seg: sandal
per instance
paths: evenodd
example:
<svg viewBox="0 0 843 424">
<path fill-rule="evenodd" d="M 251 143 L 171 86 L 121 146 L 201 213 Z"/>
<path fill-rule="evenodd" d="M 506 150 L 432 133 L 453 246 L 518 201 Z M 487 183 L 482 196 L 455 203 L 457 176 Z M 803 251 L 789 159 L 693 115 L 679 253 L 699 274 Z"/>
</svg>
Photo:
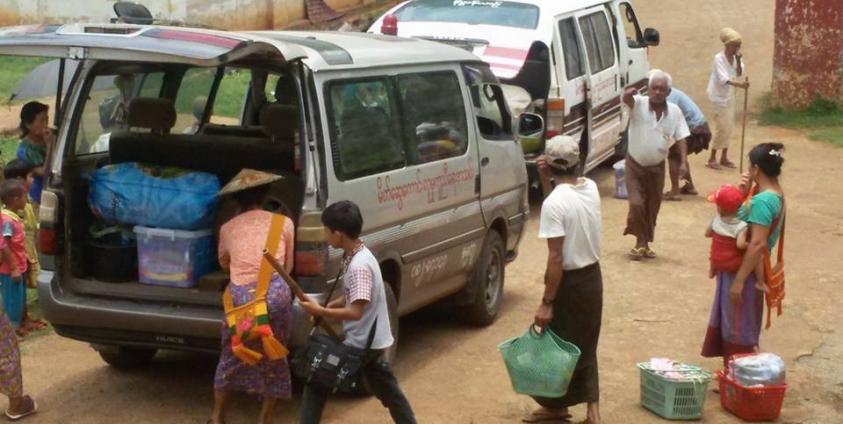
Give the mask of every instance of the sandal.
<svg viewBox="0 0 843 424">
<path fill-rule="evenodd" d="M 7 409 L 5 412 L 6 417 L 10 420 L 15 421 L 36 413 L 38 409 L 37 404 L 34 399 L 29 396 L 24 396 L 25 400 L 29 402 L 30 407 L 25 411 L 17 414 L 13 414 Z"/>
<path fill-rule="evenodd" d="M 656 259 L 657 256 L 655 252 L 653 251 L 648 247 L 638 249 L 641 250 L 643 254 L 643 257 L 647 259 Z"/>
<path fill-rule="evenodd" d="M 735 169 L 737 166 L 732 162 L 727 160 L 725 161 L 721 161 L 720 164 L 723 168 L 724 167 L 731 169 Z"/>
<path fill-rule="evenodd" d="M 571 414 L 566 412 L 562 413 L 553 413 L 543 409 L 540 409 L 527 414 L 523 417 L 521 421 L 525 423 L 557 422 L 569 422 L 570 418 L 572 418 Z"/>
<path fill-rule="evenodd" d="M 696 196 L 700 193 L 694 188 L 686 184 L 680 189 L 680 193 L 684 195 Z"/>
<path fill-rule="evenodd" d="M 711 169 L 716 170 L 720 170 L 723 168 L 715 161 L 708 161 L 705 166 Z"/>
<path fill-rule="evenodd" d="M 632 248 L 627 254 L 627 255 L 631 260 L 636 261 L 640 261 L 644 259 L 645 257 L 646 252 L 645 248 Z"/>
<path fill-rule="evenodd" d="M 663 200 L 668 201 L 681 201 L 682 199 L 679 193 L 669 192 L 667 192 L 663 194 Z"/>
</svg>

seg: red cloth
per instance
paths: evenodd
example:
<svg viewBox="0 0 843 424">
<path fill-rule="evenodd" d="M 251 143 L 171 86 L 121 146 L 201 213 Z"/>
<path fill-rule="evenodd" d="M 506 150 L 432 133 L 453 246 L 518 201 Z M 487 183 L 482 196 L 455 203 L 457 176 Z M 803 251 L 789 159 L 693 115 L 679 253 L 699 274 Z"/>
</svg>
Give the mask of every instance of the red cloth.
<svg viewBox="0 0 843 424">
<path fill-rule="evenodd" d="M 737 241 L 735 238 L 724 236 L 713 232 L 711 247 L 710 260 L 715 270 L 721 272 L 734 273 L 739 269 L 742 263 L 743 254 L 737 246 Z"/>
</svg>

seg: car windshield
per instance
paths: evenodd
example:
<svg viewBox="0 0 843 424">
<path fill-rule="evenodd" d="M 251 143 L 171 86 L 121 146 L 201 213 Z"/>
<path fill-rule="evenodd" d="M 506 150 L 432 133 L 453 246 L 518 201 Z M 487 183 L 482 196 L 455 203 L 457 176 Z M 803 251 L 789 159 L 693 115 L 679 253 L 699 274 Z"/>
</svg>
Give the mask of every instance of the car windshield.
<svg viewBox="0 0 843 424">
<path fill-rule="evenodd" d="M 538 7 L 522 3 L 503 1 L 477 0 L 417 0 L 407 4 L 395 13 L 399 21 L 451 22 L 475 25 L 491 25 L 530 29 L 535 29 L 538 23 L 539 15 Z"/>
</svg>

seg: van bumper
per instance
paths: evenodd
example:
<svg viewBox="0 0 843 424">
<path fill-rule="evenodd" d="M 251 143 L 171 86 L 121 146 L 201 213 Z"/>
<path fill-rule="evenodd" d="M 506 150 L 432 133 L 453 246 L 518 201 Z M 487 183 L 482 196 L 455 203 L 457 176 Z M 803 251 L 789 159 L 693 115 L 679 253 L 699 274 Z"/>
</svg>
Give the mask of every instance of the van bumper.
<svg viewBox="0 0 843 424">
<path fill-rule="evenodd" d="M 134 301 L 128 299 L 82 296 L 62 289 L 53 272 L 45 271 L 38 276 L 39 301 L 45 317 L 61 336 L 93 344 L 209 352 L 219 352 L 223 315 L 222 310 L 207 306 Z M 310 320 L 298 303 L 294 303 L 289 347 L 294 348 L 305 343 L 311 328 Z M 315 299 L 321 296 L 312 295 Z"/>
</svg>

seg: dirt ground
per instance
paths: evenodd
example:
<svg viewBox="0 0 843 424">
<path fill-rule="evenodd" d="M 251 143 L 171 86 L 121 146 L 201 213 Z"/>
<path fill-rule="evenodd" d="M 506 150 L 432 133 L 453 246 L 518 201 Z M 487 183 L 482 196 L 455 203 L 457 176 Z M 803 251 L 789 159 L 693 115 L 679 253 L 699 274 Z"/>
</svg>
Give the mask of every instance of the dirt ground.
<svg viewBox="0 0 843 424">
<path fill-rule="evenodd" d="M 706 276 L 708 243 L 702 234 L 714 210 L 701 196 L 663 205 L 655 247 L 661 257 L 654 262 L 631 263 L 623 256 L 634 241 L 622 236 L 627 204 L 611 197 L 615 186 L 608 166 L 590 175 L 599 183 L 603 199 L 603 229 L 604 315 L 599 354 L 603 418 L 608 423 L 648 423 L 661 421 L 638 405 L 639 377 L 635 364 L 655 356 L 673 358 L 717 370 L 720 361 L 701 358 L 699 352 L 712 301 L 714 285 Z M 747 130 L 747 146 L 764 141 L 783 141 L 787 147 L 783 184 L 789 198 L 789 219 L 787 248 L 788 290 L 785 312 L 761 338 L 762 349 L 780 354 L 787 362 L 789 387 L 780 423 L 843 423 L 843 329 L 843 310 L 837 297 L 843 278 L 843 211 L 843 192 L 836 183 L 843 178 L 843 149 L 810 141 L 797 132 L 750 124 Z M 394 368 L 422 423 L 513 423 L 535 406 L 528 397 L 513 394 L 496 344 L 526 330 L 540 299 L 545 247 L 536 237 L 538 208 L 534 208 L 518 260 L 508 266 L 502 314 L 494 325 L 479 329 L 462 326 L 448 313 L 426 312 L 402 319 L 399 357 Z M 107 367 L 87 345 L 50 335 L 22 343 L 25 386 L 38 400 L 42 411 L 30 423 L 202 423 L 207 417 L 212 403 L 211 388 L 216 358 L 174 353 L 161 354 L 150 369 L 142 372 L 118 372 Z M 768 0 L 726 1 L 638 0 L 638 14 L 644 25 L 661 29 L 663 45 L 650 51 L 653 63 L 673 73 L 675 81 L 707 108 L 704 93 L 711 57 L 718 48 L 717 33 L 722 26 L 732 25 L 744 34 L 748 68 L 755 83 L 754 94 L 768 89 L 771 72 L 773 3 Z M 375 399 L 343 399 L 329 402 L 324 423 L 389 423 L 388 414 Z M 704 157 L 695 155 L 690 162 L 702 193 L 738 179 L 738 172 L 714 172 L 703 167 Z M 255 422 L 257 402 L 243 396 L 232 407 L 230 423 Z M 734 423 L 739 421 L 721 410 L 717 396 L 709 391 L 703 422 Z M 294 422 L 298 406 L 298 398 L 279 406 L 277 422 Z M 584 417 L 584 407 L 574 408 L 575 420 Z"/>
</svg>

